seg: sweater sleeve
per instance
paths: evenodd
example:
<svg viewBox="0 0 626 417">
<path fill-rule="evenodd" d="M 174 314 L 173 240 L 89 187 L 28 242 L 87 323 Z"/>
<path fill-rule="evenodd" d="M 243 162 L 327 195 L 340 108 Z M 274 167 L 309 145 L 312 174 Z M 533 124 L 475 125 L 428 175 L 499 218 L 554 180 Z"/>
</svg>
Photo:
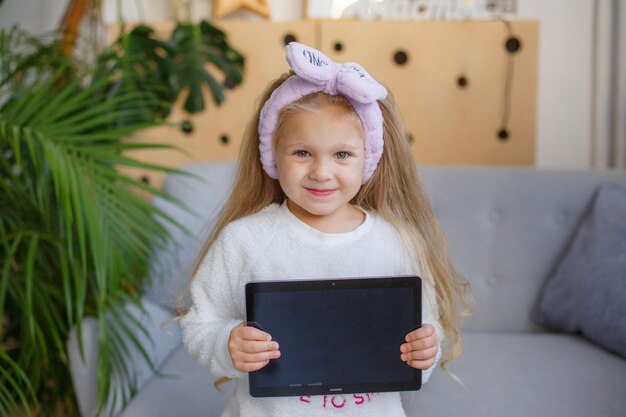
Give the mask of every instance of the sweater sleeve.
<svg viewBox="0 0 626 417">
<path fill-rule="evenodd" d="M 201 365 L 210 369 L 216 377 L 241 378 L 245 374 L 234 368 L 228 349 L 228 342 L 231 330 L 244 320 L 242 308 L 236 308 L 243 305 L 243 284 L 246 280 L 242 273 L 245 269 L 243 253 L 235 247 L 233 236 L 225 229 L 211 247 L 203 259 L 192 281 L 190 289 L 192 304 L 188 312 L 181 320 L 181 327 L 183 335 L 183 342 L 191 355 L 196 358 Z"/>
</svg>

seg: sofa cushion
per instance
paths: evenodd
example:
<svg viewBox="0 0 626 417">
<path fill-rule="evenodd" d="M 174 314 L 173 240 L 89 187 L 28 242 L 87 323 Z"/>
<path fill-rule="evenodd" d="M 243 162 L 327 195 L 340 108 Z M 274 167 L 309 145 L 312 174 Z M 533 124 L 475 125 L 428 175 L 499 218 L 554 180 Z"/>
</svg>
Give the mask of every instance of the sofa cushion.
<svg viewBox="0 0 626 417">
<path fill-rule="evenodd" d="M 581 224 L 570 247 L 542 292 L 534 316 L 538 322 L 558 331 L 569 332 L 579 332 L 600 345 L 619 354 L 626 359 L 626 188 L 615 184 L 606 184 L 598 190 L 590 211 Z"/>
<path fill-rule="evenodd" d="M 453 363 L 451 368 L 463 381 L 467 388 L 461 387 L 441 370 L 436 370 L 428 383 L 415 393 L 404 393 L 403 397 L 408 417 L 452 416 L 475 417 L 559 416 L 578 417 L 598 416 L 611 417 L 623 416 L 626 405 L 626 362 L 577 336 L 539 333 L 470 333 L 465 334 L 466 348 L 462 357 Z M 213 388 L 215 377 L 206 369 L 198 366 L 196 361 L 181 347 L 168 360 L 162 371 L 169 377 L 152 379 L 124 411 L 121 417 L 219 417 L 234 387 L 233 382 L 225 384 L 220 393 Z"/>
<path fill-rule="evenodd" d="M 626 409 L 626 361 L 598 347 L 579 336 L 563 334 L 533 333 L 485 333 L 465 332 L 465 350 L 462 356 L 451 364 L 450 369 L 465 383 L 465 389 L 439 368 L 418 393 L 405 395 L 405 402 L 409 407 L 408 417 L 440 416 L 477 417 L 582 417 L 595 416 L 614 417 L 623 416 Z"/>
<path fill-rule="evenodd" d="M 128 334 L 121 332 L 121 339 L 126 345 L 127 363 L 135 381 L 136 386 L 139 390 L 154 377 L 152 367 L 145 359 L 144 354 L 148 356 L 155 367 L 161 367 L 180 344 L 181 335 L 179 326 L 169 322 L 172 313 L 159 305 L 143 297 L 140 308 L 132 303 L 125 306 L 126 314 L 122 315 L 124 324 L 144 348 L 143 353 L 134 345 Z M 96 386 L 98 379 L 97 371 L 99 352 L 99 339 L 100 329 L 98 320 L 92 317 L 86 317 L 82 323 L 82 355 L 78 341 L 79 330 L 75 325 L 70 332 L 67 343 L 67 351 L 69 358 L 71 374 L 81 416 L 95 416 L 97 407 L 97 390 Z M 119 410 L 122 405 L 122 394 L 128 394 L 128 389 L 123 389 L 115 375 L 112 382 L 115 387 L 117 401 L 112 399 L 102 415 L 108 415 L 106 410 Z M 138 324 L 144 329 L 145 333 L 139 329 Z"/>
<path fill-rule="evenodd" d="M 170 357 L 161 370 L 165 377 L 154 377 L 127 406 L 119 417 L 174 417 L 178 416 L 193 417 L 220 417 L 225 407 L 226 402 L 234 390 L 234 383 L 230 382 L 222 386 L 218 392 L 212 385 L 217 378 L 211 374 L 209 370 L 198 365 L 197 361 L 181 345 Z"/>
</svg>

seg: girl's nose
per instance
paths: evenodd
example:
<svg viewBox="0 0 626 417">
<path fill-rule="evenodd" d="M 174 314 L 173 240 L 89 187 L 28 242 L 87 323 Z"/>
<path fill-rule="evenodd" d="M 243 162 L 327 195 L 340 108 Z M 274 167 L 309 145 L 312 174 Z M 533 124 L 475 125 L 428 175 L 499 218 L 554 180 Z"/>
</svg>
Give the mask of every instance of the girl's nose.
<svg viewBox="0 0 626 417">
<path fill-rule="evenodd" d="M 311 178 L 318 181 L 324 181 L 330 179 L 332 175 L 332 169 L 331 162 L 321 158 L 315 160 L 311 168 L 310 175 Z"/>
</svg>

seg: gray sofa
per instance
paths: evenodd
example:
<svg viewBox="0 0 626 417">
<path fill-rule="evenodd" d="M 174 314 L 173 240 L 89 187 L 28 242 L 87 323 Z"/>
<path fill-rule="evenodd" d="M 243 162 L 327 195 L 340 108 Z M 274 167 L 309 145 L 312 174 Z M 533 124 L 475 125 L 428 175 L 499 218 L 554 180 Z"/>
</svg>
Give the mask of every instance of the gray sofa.
<svg viewBox="0 0 626 417">
<path fill-rule="evenodd" d="M 435 371 L 430 381 L 419 392 L 402 395 L 409 416 L 558 416 L 626 416 L 626 360 L 601 348 L 578 335 L 554 333 L 533 324 L 531 313 L 544 283 L 565 251 L 599 184 L 609 181 L 626 185 L 626 171 L 564 171 L 518 168 L 451 167 L 422 167 L 420 172 L 438 218 L 446 233 L 453 261 L 458 271 L 470 281 L 475 297 L 475 313 L 463 323 L 465 352 L 450 368 L 464 382 L 462 386 L 440 370 Z M 160 199 L 154 202 L 177 218 L 200 238 L 194 239 L 175 230 L 172 244 L 160 254 L 153 270 L 154 283 L 144 298 L 145 313 L 135 312 L 153 334 L 148 353 L 166 376 L 156 377 L 134 351 L 139 390 L 135 398 L 118 415 L 125 417 L 219 416 L 233 387 L 229 383 L 219 392 L 212 387 L 214 376 L 196 364 L 181 345 L 178 325 L 161 326 L 171 316 L 174 297 L 184 285 L 184 275 L 226 194 L 234 171 L 234 164 L 229 161 L 188 165 L 184 169 L 202 177 L 202 181 L 190 177 L 168 176 L 164 189 L 202 215 L 194 216 Z M 74 330 L 68 342 L 73 380 L 77 391 L 81 414 L 85 417 L 94 415 L 97 347 L 97 321 L 88 319 L 83 325 L 85 362 L 80 359 Z"/>
</svg>

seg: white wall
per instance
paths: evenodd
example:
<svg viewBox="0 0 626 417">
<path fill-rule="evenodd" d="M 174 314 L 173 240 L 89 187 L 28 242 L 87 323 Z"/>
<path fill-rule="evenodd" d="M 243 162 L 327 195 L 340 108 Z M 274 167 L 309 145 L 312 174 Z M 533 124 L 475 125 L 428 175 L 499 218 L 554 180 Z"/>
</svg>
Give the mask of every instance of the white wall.
<svg viewBox="0 0 626 417">
<path fill-rule="evenodd" d="M 173 17 L 172 9 L 170 5 L 177 2 L 174 0 L 122 0 L 123 17 L 128 20 L 163 20 Z M 303 18 L 303 8 L 304 0 L 297 1 L 291 0 L 269 0 L 269 2 L 273 21 L 297 20 Z M 209 18 L 212 16 L 213 0 L 189 0 L 194 19 Z M 102 0 L 104 10 L 103 15 L 106 22 L 115 22 L 117 13 L 116 0 Z M 259 17 L 252 13 L 243 10 L 232 13 L 228 18 L 238 18 L 255 19 Z"/>
<path fill-rule="evenodd" d="M 57 28 L 62 17 L 67 0 L 5 0 L 0 8 L 0 28 L 10 27 L 15 23 L 19 23 L 20 27 L 30 33 L 36 34 L 40 34 L 51 31 Z"/>
<path fill-rule="evenodd" d="M 586 168 L 593 165 L 595 158 L 592 152 L 593 79 L 594 21 L 594 0 L 518 0 L 518 18 L 537 19 L 540 23 L 539 75 L 537 143 L 537 166 L 549 168 Z M 25 0 L 9 1 L 0 8 L 0 26 L 6 26 L 18 20 L 26 29 L 37 32 L 54 28 L 59 21 L 65 1 L 61 0 Z M 171 18 L 170 0 L 124 0 L 122 13 L 128 21 L 140 18 L 162 20 Z M 303 1 L 285 0 L 270 0 L 273 20 L 295 20 L 303 17 Z M 194 17 L 211 17 L 212 0 L 191 0 Z M 103 0 L 105 22 L 116 21 L 116 0 Z M 237 13 L 232 17 L 255 18 L 251 14 L 243 11 Z"/>
<path fill-rule="evenodd" d="M 537 165 L 543 167 L 583 168 L 591 166 L 592 160 L 591 148 L 592 128 L 592 68 L 594 17 L 592 0 L 518 0 L 518 17 L 537 19 L 540 23 L 538 112 L 537 143 Z"/>
</svg>

